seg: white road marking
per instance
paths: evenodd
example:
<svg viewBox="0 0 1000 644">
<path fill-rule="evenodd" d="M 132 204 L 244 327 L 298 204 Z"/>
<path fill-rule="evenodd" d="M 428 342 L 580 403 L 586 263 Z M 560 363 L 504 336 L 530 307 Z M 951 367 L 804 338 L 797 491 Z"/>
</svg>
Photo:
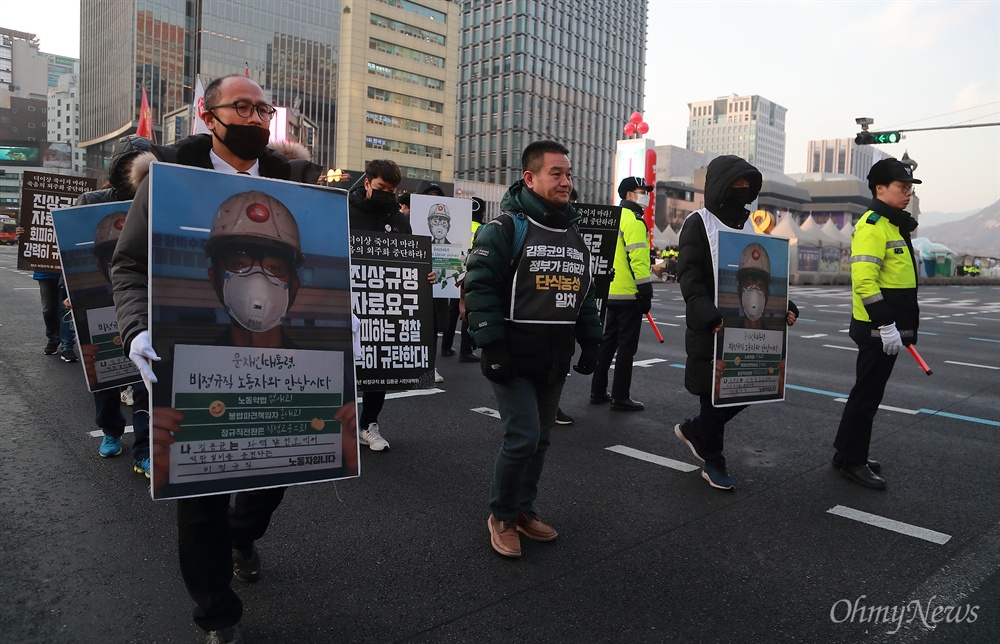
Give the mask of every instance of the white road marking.
<svg viewBox="0 0 1000 644">
<path fill-rule="evenodd" d="M 838 330 L 838 332 L 843 333 L 849 333 L 849 329 L 840 329 L 842 330 Z"/>
<path fill-rule="evenodd" d="M 483 407 L 470 409 L 471 411 L 477 413 L 499 419 L 500 415 L 498 411 L 489 408 Z"/>
<path fill-rule="evenodd" d="M 859 348 L 853 347 L 842 346 L 836 345 L 832 345 L 824 344 L 823 347 L 844 350 L 848 350 L 857 352 Z"/>
<path fill-rule="evenodd" d="M 620 445 L 616 445 L 606 448 L 607 450 L 644 461 L 683 472 L 692 472 L 701 469 L 700 467 L 653 454 L 641 451 L 628 447 Z"/>
<path fill-rule="evenodd" d="M 908 536 L 924 540 L 940 545 L 946 544 L 952 537 L 946 534 L 861 511 L 838 505 L 827 511 L 828 513 L 857 521 Z"/>
<path fill-rule="evenodd" d="M 919 413 L 919 410 L 914 410 L 896 407 L 885 405 L 880 404 L 877 408 L 884 410 L 897 412 L 911 415 L 915 415 Z M 848 398 L 835 398 L 834 400 L 837 402 L 846 403 Z"/>
<path fill-rule="evenodd" d="M 946 360 L 945 363 L 958 365 L 962 366 L 966 366 L 994 370 L 1000 370 L 1000 367 L 970 363 L 951 361 Z"/>
<path fill-rule="evenodd" d="M 822 333 L 817 334 L 804 336 L 800 336 L 805 339 L 810 339 L 822 337 L 826 337 L 828 335 L 823 333 Z"/>
<path fill-rule="evenodd" d="M 945 321 L 942 323 L 947 324 L 955 325 L 972 326 L 976 326 L 976 324 L 972 323 L 959 322 L 951 321 Z"/>
<path fill-rule="evenodd" d="M 657 363 L 666 362 L 665 359 L 654 358 L 638 361 L 633 361 L 633 367 L 640 367 L 647 368 Z"/>
<path fill-rule="evenodd" d="M 14 287 L 13 291 L 14 290 L 37 290 L 37 287 Z"/>
<path fill-rule="evenodd" d="M 91 437 L 103 437 L 105 433 L 101 430 L 97 430 L 88 432 Z M 128 424 L 125 428 L 125 433 L 133 433 L 133 426 Z"/>
<path fill-rule="evenodd" d="M 429 389 L 424 389 L 403 391 L 387 393 L 386 395 L 386 399 L 393 399 L 418 396 L 426 396 L 440 393 L 444 393 L 444 390 L 437 388 L 431 388 Z"/>
</svg>

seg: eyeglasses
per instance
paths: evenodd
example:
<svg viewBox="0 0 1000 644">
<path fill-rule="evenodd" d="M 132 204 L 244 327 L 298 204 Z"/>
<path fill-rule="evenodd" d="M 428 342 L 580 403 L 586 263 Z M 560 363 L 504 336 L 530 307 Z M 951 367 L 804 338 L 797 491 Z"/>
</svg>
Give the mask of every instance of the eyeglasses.
<svg viewBox="0 0 1000 644">
<path fill-rule="evenodd" d="M 241 118 L 250 118 L 255 109 L 261 120 L 268 121 L 272 118 L 276 111 L 274 106 L 264 103 L 255 105 L 248 101 L 241 100 L 230 103 L 216 105 L 205 109 L 208 111 L 223 107 L 232 107 Z"/>
<path fill-rule="evenodd" d="M 259 251 L 226 250 L 220 253 L 219 257 L 225 270 L 234 273 L 242 274 L 251 270 L 255 264 L 259 266 L 269 275 L 279 278 L 287 277 L 291 270 L 291 261 L 286 257 Z"/>
<path fill-rule="evenodd" d="M 897 182 L 899 188 L 903 194 L 911 194 L 913 191 L 913 184 L 904 182 Z"/>
<path fill-rule="evenodd" d="M 744 275 L 739 281 L 740 288 L 746 290 L 756 289 L 762 292 L 766 290 L 767 286 L 767 279 L 758 276 Z"/>
</svg>

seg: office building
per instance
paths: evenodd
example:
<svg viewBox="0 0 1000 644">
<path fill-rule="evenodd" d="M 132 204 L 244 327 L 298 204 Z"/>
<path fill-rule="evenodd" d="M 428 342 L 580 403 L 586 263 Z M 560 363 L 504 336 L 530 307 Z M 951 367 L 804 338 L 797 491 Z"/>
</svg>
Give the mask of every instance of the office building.
<svg viewBox="0 0 1000 644">
<path fill-rule="evenodd" d="M 84 152 L 78 147 L 79 137 L 79 107 L 77 77 L 76 73 L 66 73 L 59 77 L 57 86 L 48 89 L 47 109 L 48 120 L 47 131 L 47 166 L 70 170 L 74 174 L 82 174 L 85 168 Z"/>
<path fill-rule="evenodd" d="M 453 179 L 459 39 L 459 7 L 445 0 L 378 0 L 354 4 L 340 14 L 340 38 L 338 71 L 335 168 L 351 171 L 348 182 L 372 159 L 385 158 L 395 161 L 400 167 L 403 179 L 401 189 L 414 190 L 423 179 L 439 183 L 449 195 Z"/>
<path fill-rule="evenodd" d="M 647 6 L 646 0 L 581 0 L 569 4 L 558 0 L 505 0 L 481 1 L 463 0 L 461 4 L 461 45 L 455 173 L 456 179 L 510 185 L 522 177 L 520 154 L 530 142 L 548 138 L 559 142 L 569 148 L 576 185 L 581 201 L 604 202 L 613 181 L 616 143 L 631 112 L 643 109 Z"/>
<path fill-rule="evenodd" d="M 182 2 L 175 0 L 94 0 L 81 3 L 81 145 L 86 147 L 89 173 L 101 177 L 115 140 L 136 130 L 142 87 L 146 87 L 157 141 L 163 141 L 164 117 L 192 103 L 196 76 L 200 75 L 205 86 L 216 77 L 246 72 L 263 87 L 275 105 L 297 110 L 318 126 L 313 140 L 300 141 L 312 149 L 314 160 L 326 166 L 333 157 L 335 107 L 337 83 L 337 48 L 341 10 L 350 6 L 338 0 L 246 0 L 237 4 L 226 0 Z"/>
<path fill-rule="evenodd" d="M 687 131 L 687 148 L 717 155 L 736 155 L 746 160 L 763 172 L 783 173 L 785 154 L 785 120 L 786 108 L 758 95 L 738 96 L 734 94 L 711 100 L 689 103 L 689 125 Z"/>
<path fill-rule="evenodd" d="M 867 181 L 867 175 L 874 163 L 888 156 L 883 150 L 871 145 L 857 145 L 852 138 L 813 140 L 808 142 L 808 147 L 806 173 L 847 174 Z"/>
</svg>

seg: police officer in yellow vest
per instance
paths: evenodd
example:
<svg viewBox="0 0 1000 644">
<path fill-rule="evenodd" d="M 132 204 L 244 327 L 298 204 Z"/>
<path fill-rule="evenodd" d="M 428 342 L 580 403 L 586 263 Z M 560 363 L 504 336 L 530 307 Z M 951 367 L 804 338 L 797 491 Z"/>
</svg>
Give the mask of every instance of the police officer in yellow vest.
<svg viewBox="0 0 1000 644">
<path fill-rule="evenodd" d="M 919 314 L 917 299 L 917 270 L 910 234 L 918 224 L 906 210 L 914 185 L 922 182 L 913 178 L 911 167 L 893 158 L 877 161 L 868 174 L 869 187 L 874 197 L 867 212 L 858 221 L 852 241 L 851 262 L 853 311 L 849 335 L 858 344 L 857 379 L 846 404 L 834 444 L 836 451 L 832 462 L 844 478 L 869 488 L 884 490 L 887 482 L 878 475 L 882 466 L 868 456 L 873 421 L 898 354 L 907 345 L 916 343 Z"/>
<path fill-rule="evenodd" d="M 653 188 L 646 184 L 643 177 L 625 177 L 618 188 L 622 209 L 614 261 L 614 278 L 610 286 L 603 337 L 600 347 L 597 367 L 592 380 L 590 401 L 593 405 L 610 401 L 611 410 L 620 411 L 640 411 L 644 409 L 643 403 L 631 399 L 630 390 L 632 371 L 632 360 L 637 350 L 643 316 L 651 310 L 652 286 L 650 274 L 649 233 L 642 214 L 649 203 L 649 194 Z M 616 370 L 611 392 L 607 391 L 609 368 L 614 358 Z"/>
</svg>

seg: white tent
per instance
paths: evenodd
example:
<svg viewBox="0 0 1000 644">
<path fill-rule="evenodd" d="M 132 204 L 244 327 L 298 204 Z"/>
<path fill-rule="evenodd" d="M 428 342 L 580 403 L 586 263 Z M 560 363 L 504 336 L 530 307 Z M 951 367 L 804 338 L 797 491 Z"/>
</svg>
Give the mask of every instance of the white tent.
<svg viewBox="0 0 1000 644">
<path fill-rule="evenodd" d="M 841 256 L 839 264 L 839 272 L 835 283 L 850 283 L 850 260 L 851 238 L 842 231 L 834 224 L 832 219 L 828 219 L 826 223 L 821 228 L 827 236 L 839 241 L 841 245 Z"/>
<path fill-rule="evenodd" d="M 819 240 L 807 232 L 803 232 L 792 215 L 785 215 L 770 233 L 773 236 L 789 238 L 789 279 L 791 284 L 812 284 L 817 282 L 819 263 Z"/>
<path fill-rule="evenodd" d="M 679 244 L 679 238 L 676 232 L 674 232 L 672 228 L 669 224 L 662 232 L 654 228 L 652 236 L 652 241 L 654 245 L 662 250 L 671 246 L 675 246 Z"/>
<path fill-rule="evenodd" d="M 842 245 L 840 241 L 827 235 L 813 217 L 809 215 L 800 227 L 803 233 L 811 236 L 819 242 L 820 250 L 819 271 L 821 275 L 820 283 L 833 283 L 835 275 L 839 274 Z"/>
</svg>

